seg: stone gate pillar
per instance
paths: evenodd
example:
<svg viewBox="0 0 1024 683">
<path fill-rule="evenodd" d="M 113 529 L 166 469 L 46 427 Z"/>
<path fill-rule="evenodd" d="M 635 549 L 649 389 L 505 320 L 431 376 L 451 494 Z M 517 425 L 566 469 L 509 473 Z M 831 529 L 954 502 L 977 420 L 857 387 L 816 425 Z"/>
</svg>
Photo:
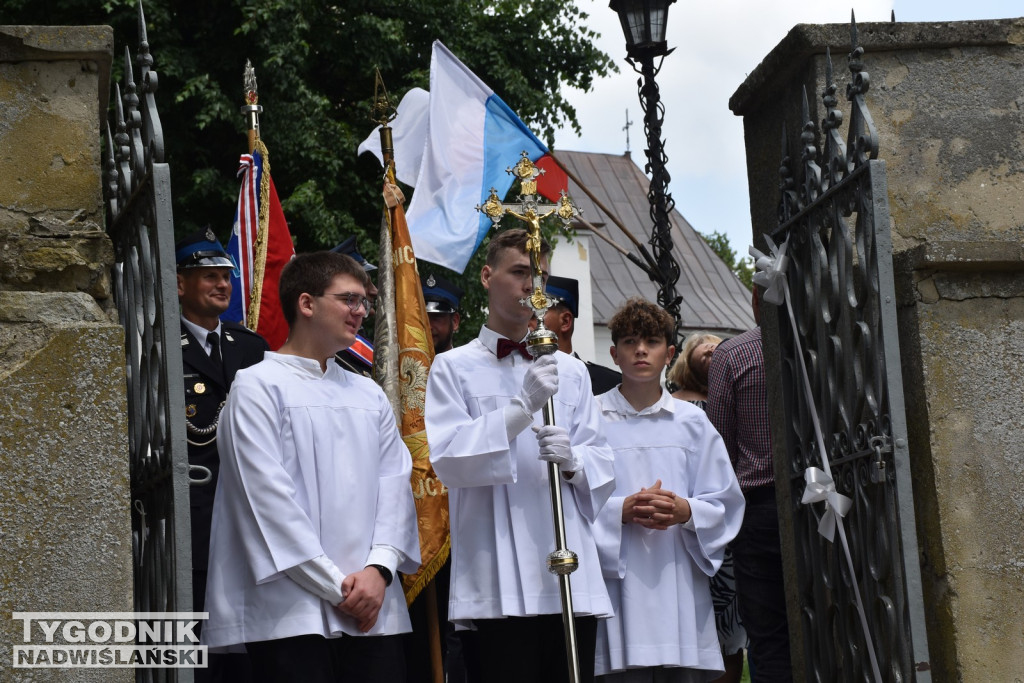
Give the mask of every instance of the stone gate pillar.
<svg viewBox="0 0 1024 683">
<path fill-rule="evenodd" d="M 858 25 L 858 43 L 866 49 L 863 61 L 872 81 L 866 100 L 878 131 L 881 157 L 887 165 L 902 365 L 919 547 L 907 560 L 920 562 L 933 681 L 1011 681 L 1024 679 L 1024 365 L 1024 19 L 946 23 L 875 23 Z M 841 96 L 849 79 L 844 56 L 851 50 L 849 25 L 797 25 L 734 93 L 729 108 L 744 119 L 752 225 L 756 244 L 763 245 L 760 235 L 776 228 L 782 125 L 788 123 L 791 150 L 798 150 L 801 88 L 806 85 L 813 119 L 821 122 L 826 47 L 831 49 Z M 801 635 L 794 633 L 794 665 L 798 681 L 804 669 Z M 791 629 L 800 629 L 799 606 L 790 601 Z M 774 312 L 766 316 L 766 340 L 776 322 Z M 771 363 L 773 351 L 766 342 L 766 359 Z"/>
<path fill-rule="evenodd" d="M 111 299 L 110 269 L 114 261 L 112 246 L 104 230 L 100 125 L 107 107 L 113 36 L 110 27 L 0 27 L 0 473 L 0 671 L 11 668 L 12 645 L 23 642 L 22 623 L 12 621 L 12 612 L 71 611 L 132 612 L 132 579 L 124 339 Z M 133 681 L 131 669 L 49 669 L 44 680 Z M 11 671 L 11 681 L 29 677 Z"/>
</svg>

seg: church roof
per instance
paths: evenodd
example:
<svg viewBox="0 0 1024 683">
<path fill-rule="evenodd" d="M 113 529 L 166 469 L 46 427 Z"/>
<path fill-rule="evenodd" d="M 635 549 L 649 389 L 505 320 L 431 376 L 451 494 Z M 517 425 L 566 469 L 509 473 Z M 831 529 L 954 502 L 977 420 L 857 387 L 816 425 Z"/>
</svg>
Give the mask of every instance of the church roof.
<svg viewBox="0 0 1024 683">
<path fill-rule="evenodd" d="M 684 331 L 705 330 L 734 334 L 754 327 L 749 291 L 697 233 L 677 209 L 671 212 L 673 252 L 682 272 L 675 288 L 682 298 L 680 313 Z M 629 156 L 582 152 L 555 151 L 557 158 L 584 183 L 648 250 L 652 229 L 648 199 L 649 179 Z M 624 255 L 600 238 L 594 236 L 590 241 L 591 274 L 595 325 L 606 325 L 617 308 L 629 297 L 638 295 L 657 302 L 657 287 L 644 272 Z M 583 211 L 583 217 L 618 245 L 640 256 L 635 246 L 595 203 L 570 178 L 569 194 Z M 588 229 L 577 224 L 578 231 Z"/>
</svg>

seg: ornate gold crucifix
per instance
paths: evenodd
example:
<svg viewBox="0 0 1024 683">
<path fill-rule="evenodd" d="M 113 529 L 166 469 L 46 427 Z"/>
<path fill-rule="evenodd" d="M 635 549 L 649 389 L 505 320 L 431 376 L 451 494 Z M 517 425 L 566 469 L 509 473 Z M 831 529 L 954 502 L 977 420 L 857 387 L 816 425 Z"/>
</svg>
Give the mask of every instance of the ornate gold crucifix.
<svg viewBox="0 0 1024 683">
<path fill-rule="evenodd" d="M 476 208 L 490 218 L 495 227 L 505 215 L 509 215 L 524 223 L 529 236 L 526 247 L 531 259 L 533 286 L 533 292 L 529 299 L 520 300 L 522 304 L 533 309 L 538 322 L 537 329 L 528 336 L 527 343 L 533 357 L 552 353 L 557 349 L 557 336 L 545 327 L 543 322 L 547 310 L 557 302 L 547 296 L 544 290 L 543 275 L 540 262 L 541 254 L 540 222 L 554 214 L 566 228 L 572 219 L 582 213 L 563 189 L 559 202 L 555 204 L 540 204 L 537 195 L 537 179 L 545 170 L 536 167 L 524 150 L 519 160 L 514 167 L 508 167 L 505 171 L 516 177 L 520 186 L 519 203 L 503 203 L 493 187 L 486 202 Z"/>
</svg>

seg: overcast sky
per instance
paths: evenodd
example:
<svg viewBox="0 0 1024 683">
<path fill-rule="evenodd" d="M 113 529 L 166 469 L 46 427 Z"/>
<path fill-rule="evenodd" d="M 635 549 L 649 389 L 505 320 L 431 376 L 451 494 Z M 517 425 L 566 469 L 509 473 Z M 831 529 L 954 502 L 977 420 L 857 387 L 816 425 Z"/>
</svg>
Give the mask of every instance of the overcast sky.
<svg viewBox="0 0 1024 683">
<path fill-rule="evenodd" d="M 725 232 L 738 255 L 745 255 L 751 240 L 742 121 L 728 109 L 728 100 L 747 76 L 797 23 L 849 23 L 851 3 L 831 0 L 716 0 L 700 2 L 680 0 L 669 7 L 668 45 L 676 50 L 666 58 L 657 80 L 665 107 L 663 134 L 671 179 L 670 190 L 678 209 L 699 232 Z M 628 129 L 632 158 L 643 168 L 645 143 L 641 110 L 636 88 L 637 75 L 625 61 L 625 41 L 616 15 L 605 0 L 578 0 L 578 6 L 590 15 L 589 26 L 602 34 L 597 46 L 616 60 L 621 72 L 599 82 L 589 94 L 567 89 L 568 97 L 577 110 L 582 137 L 565 128 L 556 134 L 555 149 L 621 154 L 626 150 L 626 108 L 633 125 Z M 889 21 L 893 9 L 898 21 L 938 21 L 1024 17 L 1024 7 L 1019 0 L 858 0 L 852 7 L 859 22 Z M 846 63 L 836 62 L 837 74 Z M 841 93 L 847 81 L 840 79 Z M 870 73 L 870 58 L 865 66 Z"/>
</svg>

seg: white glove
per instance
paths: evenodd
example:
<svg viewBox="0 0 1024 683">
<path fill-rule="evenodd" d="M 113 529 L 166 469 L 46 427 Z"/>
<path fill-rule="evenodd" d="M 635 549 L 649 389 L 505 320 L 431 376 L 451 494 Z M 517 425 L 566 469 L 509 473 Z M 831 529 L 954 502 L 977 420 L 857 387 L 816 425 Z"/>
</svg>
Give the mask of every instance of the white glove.
<svg viewBox="0 0 1024 683">
<path fill-rule="evenodd" d="M 553 354 L 543 356 L 532 362 L 524 377 L 523 386 L 518 399 L 527 413 L 531 416 L 542 408 L 550 397 L 556 393 L 558 388 L 557 361 Z"/>
<path fill-rule="evenodd" d="M 542 427 L 535 427 L 534 430 L 537 434 L 540 451 L 539 459 L 557 464 L 561 472 L 574 473 L 580 471 L 583 467 L 582 459 L 575 455 L 571 448 L 569 434 L 564 427 L 553 425 L 546 425 Z"/>
</svg>

